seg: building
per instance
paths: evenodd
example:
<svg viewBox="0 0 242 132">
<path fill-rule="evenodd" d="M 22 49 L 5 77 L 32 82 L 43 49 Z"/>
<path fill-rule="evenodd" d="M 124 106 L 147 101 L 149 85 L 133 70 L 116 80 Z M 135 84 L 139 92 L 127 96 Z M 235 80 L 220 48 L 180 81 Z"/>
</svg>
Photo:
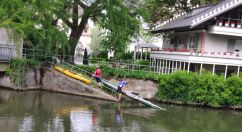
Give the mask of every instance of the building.
<svg viewBox="0 0 242 132">
<path fill-rule="evenodd" d="M 156 71 L 162 74 L 168 74 L 174 72 L 178 70 L 185 70 L 188 72 L 192 71 L 199 73 L 203 69 L 210 71 L 214 74 L 224 74 L 225 78 L 233 73 L 239 75 L 242 69 L 241 67 L 242 65 L 242 30 L 241 26 L 242 16 L 242 0 L 225 0 L 216 4 L 212 4 L 192 9 L 185 13 L 175 18 L 153 31 L 153 33 L 168 33 L 164 37 L 163 45 L 161 49 L 152 50 L 151 55 L 151 64 L 156 67 Z"/>
<path fill-rule="evenodd" d="M 157 48 L 161 48 L 162 46 L 163 41 L 163 37 L 161 36 L 152 36 L 154 37 L 149 36 L 145 38 L 144 37 L 140 37 L 136 39 L 133 39 L 130 44 L 128 48 L 129 53 L 130 52 L 134 52 L 133 60 L 134 58 L 134 60 L 138 59 L 142 59 L 142 58 L 146 60 L 148 58 L 147 55 L 147 54 L 151 52 L 151 49 Z"/>
<path fill-rule="evenodd" d="M 9 68 L 10 64 L 10 60 L 16 58 L 22 58 L 23 44 L 23 36 L 21 34 L 14 31 L 10 29 L 2 28 L 0 28 L 0 73 L 7 70 Z"/>
</svg>

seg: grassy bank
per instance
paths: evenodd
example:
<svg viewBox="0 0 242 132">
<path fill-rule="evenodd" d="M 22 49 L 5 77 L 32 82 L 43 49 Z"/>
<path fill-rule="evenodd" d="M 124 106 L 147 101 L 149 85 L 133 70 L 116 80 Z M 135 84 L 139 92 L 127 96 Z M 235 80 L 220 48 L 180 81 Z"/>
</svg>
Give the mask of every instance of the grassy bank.
<svg viewBox="0 0 242 132">
<path fill-rule="evenodd" d="M 213 75 L 208 72 L 204 72 L 200 75 L 193 73 L 188 73 L 183 71 L 179 71 L 175 73 L 167 75 L 167 74 L 163 75 L 159 75 L 154 73 L 150 73 L 139 71 L 129 71 L 121 69 L 113 68 L 102 66 L 101 68 L 103 76 L 109 76 L 124 77 L 140 79 L 148 80 L 152 80 L 158 82 L 159 84 L 158 92 L 156 96 L 157 100 L 165 102 L 173 102 L 183 104 L 197 104 L 205 106 L 218 107 L 238 107 L 242 106 L 242 77 L 232 76 L 228 77 L 225 81 L 224 76 Z M 88 71 L 91 72 L 95 71 L 95 67 L 91 66 L 85 66 L 83 65 L 79 67 Z"/>
</svg>

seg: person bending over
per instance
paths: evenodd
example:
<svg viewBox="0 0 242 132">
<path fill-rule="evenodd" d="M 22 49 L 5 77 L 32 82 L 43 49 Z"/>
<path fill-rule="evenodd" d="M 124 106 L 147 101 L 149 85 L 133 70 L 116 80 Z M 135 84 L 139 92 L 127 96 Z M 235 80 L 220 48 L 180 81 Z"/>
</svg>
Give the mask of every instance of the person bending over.
<svg viewBox="0 0 242 132">
<path fill-rule="evenodd" d="M 123 92 L 125 89 L 125 87 L 127 83 L 126 81 L 123 81 L 119 83 L 117 91 L 118 91 L 118 101 L 121 101 L 121 97 Z"/>
</svg>

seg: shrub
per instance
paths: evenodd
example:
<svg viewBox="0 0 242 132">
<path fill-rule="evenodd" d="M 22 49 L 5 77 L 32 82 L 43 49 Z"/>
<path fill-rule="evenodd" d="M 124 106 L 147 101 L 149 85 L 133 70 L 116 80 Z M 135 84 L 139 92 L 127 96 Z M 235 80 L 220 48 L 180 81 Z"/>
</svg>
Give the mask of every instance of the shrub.
<svg viewBox="0 0 242 132">
<path fill-rule="evenodd" d="M 222 96 L 224 100 L 224 103 L 227 105 L 242 105 L 242 77 L 238 77 L 233 75 L 234 76 L 229 77 L 225 82 L 225 88 L 223 92 L 222 91 Z"/>
<path fill-rule="evenodd" d="M 161 75 L 154 73 L 150 73 L 142 71 L 136 72 L 138 71 L 129 71 L 122 69 L 116 68 L 112 68 L 105 66 L 101 66 L 102 74 L 108 76 L 127 77 L 148 80 L 153 80 L 159 82 L 158 93 L 157 91 L 156 98 L 158 100 L 163 100 L 181 102 L 185 104 L 189 102 L 198 103 L 210 106 L 215 106 L 213 107 L 228 105 L 226 106 L 238 105 L 242 105 L 242 77 L 231 76 L 225 80 L 223 76 L 213 75 L 209 72 L 204 72 L 200 75 L 193 73 L 188 73 L 185 71 L 179 71 L 172 74 L 165 74 Z M 95 67 L 86 66 L 82 65 L 81 68 L 91 72 L 95 71 Z"/>
<path fill-rule="evenodd" d="M 194 88 L 194 84 L 196 84 L 196 75 L 193 73 L 189 73 L 181 71 L 176 72 L 176 73 L 168 75 L 161 75 L 160 81 L 159 84 L 159 89 L 157 94 L 157 98 L 159 99 L 172 100 L 180 101 L 184 103 L 188 103 L 187 102 L 192 100 L 192 98 L 191 94 Z"/>
<path fill-rule="evenodd" d="M 221 94 L 224 90 L 224 82 L 225 84 L 224 78 L 223 76 L 213 75 L 209 72 L 203 72 L 198 78 L 194 95 L 192 95 L 196 98 L 193 98 L 193 101 L 201 103 L 204 103 L 206 106 L 207 104 L 216 106 L 220 104 L 223 104 L 223 102 Z"/>
</svg>

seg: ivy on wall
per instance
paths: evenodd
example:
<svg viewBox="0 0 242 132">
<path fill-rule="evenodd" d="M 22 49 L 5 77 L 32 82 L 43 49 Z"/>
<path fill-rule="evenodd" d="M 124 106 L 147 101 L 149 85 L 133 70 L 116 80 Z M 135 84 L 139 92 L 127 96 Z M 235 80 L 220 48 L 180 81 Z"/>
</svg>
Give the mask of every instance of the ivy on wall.
<svg viewBox="0 0 242 132">
<path fill-rule="evenodd" d="M 28 70 L 30 69 L 34 69 L 39 68 L 40 64 L 38 61 L 29 59 L 15 59 L 11 61 L 10 67 L 7 71 L 7 73 L 10 77 L 13 83 L 17 86 L 24 87 L 22 88 L 26 87 L 26 79 L 27 81 L 26 75 Z"/>
</svg>

